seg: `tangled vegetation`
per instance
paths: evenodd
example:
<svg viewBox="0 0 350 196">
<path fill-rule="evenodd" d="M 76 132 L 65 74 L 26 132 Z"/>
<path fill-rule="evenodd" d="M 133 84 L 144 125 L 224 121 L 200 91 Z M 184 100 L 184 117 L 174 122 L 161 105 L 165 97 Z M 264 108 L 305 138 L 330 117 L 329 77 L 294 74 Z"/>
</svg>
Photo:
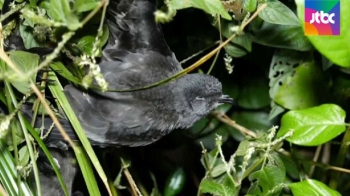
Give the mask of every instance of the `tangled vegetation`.
<svg viewBox="0 0 350 196">
<path fill-rule="evenodd" d="M 74 152 L 81 171 L 75 178 L 73 190 L 96 196 L 103 195 L 208 195 L 341 195 L 350 191 L 349 156 L 348 147 L 350 140 L 349 119 L 346 115 L 350 110 L 350 22 L 349 1 L 341 1 L 341 36 L 305 36 L 303 31 L 304 19 L 304 0 L 174 0 L 158 1 L 159 9 L 156 13 L 156 20 L 161 23 L 168 43 L 185 69 L 182 74 L 195 71 L 216 76 L 222 83 L 224 92 L 235 98 L 236 104 L 221 106 L 188 130 L 177 130 L 152 145 L 135 148 L 121 148 L 93 149 L 87 139 L 62 91 L 62 86 L 70 82 L 89 88 L 95 79 L 101 90 L 108 90 L 108 85 L 98 71 L 98 64 L 101 51 L 109 36 L 108 27 L 103 23 L 108 0 L 14 0 L 9 7 L 9 11 L 1 14 L 0 87 L 0 96 L 2 112 L 0 120 L 0 193 L 4 195 L 41 195 L 37 159 L 40 148 L 54 164 L 54 161 L 43 140 L 40 127 L 33 128 L 33 122 L 29 122 L 19 111 L 24 102 L 34 103 L 33 110 L 38 119 L 42 114 L 51 116 L 58 126 L 55 114 L 57 107 L 64 110 L 82 142 L 74 143 L 67 139 Z M 11 48 L 10 37 L 15 35 L 22 37 L 25 48 L 3 49 Z M 65 187 L 57 167 L 53 164 L 61 183 Z M 90 71 L 83 75 L 85 67 Z"/>
</svg>

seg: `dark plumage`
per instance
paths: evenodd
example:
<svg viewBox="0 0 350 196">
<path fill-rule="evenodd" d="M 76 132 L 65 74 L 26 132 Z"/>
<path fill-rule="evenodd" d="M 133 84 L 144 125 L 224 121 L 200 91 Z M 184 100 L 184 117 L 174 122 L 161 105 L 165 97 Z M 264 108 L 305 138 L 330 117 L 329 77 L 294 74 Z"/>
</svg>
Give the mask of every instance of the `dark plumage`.
<svg viewBox="0 0 350 196">
<path fill-rule="evenodd" d="M 93 145 L 106 146 L 112 145 L 133 146 L 147 145 L 156 141 L 176 128 L 189 128 L 197 121 L 205 116 L 223 102 L 232 101 L 227 96 L 223 96 L 221 84 L 216 78 L 202 74 L 188 74 L 181 78 L 163 85 L 150 89 L 134 92 L 103 92 L 95 90 L 84 91 L 72 85 L 68 85 L 64 88 L 64 92 L 74 110 L 88 137 Z M 102 73 L 109 84 L 109 89 L 132 89 L 148 85 L 169 77 L 183 69 L 174 54 L 168 47 L 165 41 L 160 25 L 156 24 L 154 13 L 156 9 L 155 0 L 117 0 L 111 1 L 108 8 L 107 23 L 110 29 L 110 37 L 108 43 L 104 48 L 102 60 L 99 65 Z M 71 127 L 65 119 L 61 121 L 69 135 L 74 139 L 77 139 Z M 50 140 L 61 139 L 60 133 L 55 130 L 49 136 Z M 39 126 L 42 122 L 37 122 Z"/>
</svg>

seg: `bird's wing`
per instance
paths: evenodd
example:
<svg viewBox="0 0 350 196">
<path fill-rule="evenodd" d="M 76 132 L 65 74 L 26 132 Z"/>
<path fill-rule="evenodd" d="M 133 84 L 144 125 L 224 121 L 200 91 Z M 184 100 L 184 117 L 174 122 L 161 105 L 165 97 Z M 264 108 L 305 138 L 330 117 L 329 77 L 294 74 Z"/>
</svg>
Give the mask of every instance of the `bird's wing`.
<svg viewBox="0 0 350 196">
<path fill-rule="evenodd" d="M 126 145 L 131 146 L 144 145 L 151 142 L 153 138 L 160 134 L 150 129 L 150 123 L 152 123 L 151 119 L 147 116 L 148 103 L 141 100 L 137 100 L 133 97 L 129 95 L 123 95 L 118 98 L 114 95 L 113 99 L 94 94 L 87 94 L 81 91 L 72 85 L 67 85 L 64 90 L 67 98 L 69 101 L 87 136 L 92 143 L 96 145 L 105 146 L 113 144 L 114 145 Z M 51 134 L 51 138 L 55 134 Z"/>
<path fill-rule="evenodd" d="M 160 24 L 156 24 L 154 12 L 156 11 L 156 0 L 111 0 L 107 12 L 107 21 L 110 31 L 110 36 L 109 41 L 103 52 L 103 59 L 108 61 L 114 59 L 114 52 L 112 51 L 125 50 L 134 53 L 147 53 L 147 51 L 153 51 L 177 61 L 173 53 L 167 45 Z M 180 66 L 178 62 L 176 65 L 168 65 L 171 66 Z"/>
</svg>

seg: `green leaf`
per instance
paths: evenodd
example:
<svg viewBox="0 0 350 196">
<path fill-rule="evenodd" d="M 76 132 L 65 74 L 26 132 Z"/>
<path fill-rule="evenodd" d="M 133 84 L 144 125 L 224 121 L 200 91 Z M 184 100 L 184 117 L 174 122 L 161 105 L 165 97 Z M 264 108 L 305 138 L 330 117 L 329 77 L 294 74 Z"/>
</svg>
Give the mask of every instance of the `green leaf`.
<svg viewBox="0 0 350 196">
<path fill-rule="evenodd" d="M 79 41 L 77 45 L 78 48 L 85 53 L 89 55 L 93 54 L 92 53 L 92 49 L 95 41 L 95 37 L 90 35 L 88 35 L 83 37 L 79 40 Z"/>
<path fill-rule="evenodd" d="M 72 74 L 61 62 L 54 62 L 50 64 L 50 67 L 55 71 L 66 79 L 74 83 L 79 84 L 80 82 L 80 80 L 74 76 Z"/>
<path fill-rule="evenodd" d="M 88 55 L 92 55 L 92 51 L 96 38 L 97 35 L 88 35 L 83 37 L 78 41 L 77 46 L 82 52 L 88 54 Z M 108 27 L 109 26 L 105 25 L 103 27 L 103 32 L 101 38 L 100 36 L 100 41 L 98 47 L 99 51 L 99 55 L 97 56 L 101 56 L 101 54 L 102 48 L 107 41 L 108 41 L 109 33 Z"/>
<path fill-rule="evenodd" d="M 333 104 L 324 104 L 319 106 L 302 110 L 290 111 L 285 114 L 282 118 L 281 123 L 281 127 L 276 137 L 281 137 L 288 133 L 288 132 L 293 131 L 293 135 L 287 138 L 286 140 L 294 144 L 306 146 L 317 146 L 326 143 L 345 131 L 345 126 L 344 122 L 345 118 L 345 111 L 337 105 Z"/>
<path fill-rule="evenodd" d="M 251 52 L 252 46 L 252 38 L 247 34 L 242 34 L 244 35 L 237 36 L 230 42 L 225 46 L 225 50 L 230 56 L 235 57 L 241 57 L 245 55 L 249 52 Z M 231 37 L 233 33 L 231 30 L 231 28 L 237 25 L 235 21 L 231 21 L 223 20 L 221 22 L 221 32 L 223 36 L 227 38 Z M 219 28 L 217 21 L 215 27 Z"/>
<path fill-rule="evenodd" d="M 52 156 L 50 152 L 38 134 L 31 125 L 26 118 L 25 120 L 24 118 L 24 122 L 28 130 L 34 138 L 37 143 L 40 147 L 43 152 L 44 152 L 52 167 L 63 190 L 65 196 L 68 196 L 69 194 L 65 183 L 57 165 Z"/>
<path fill-rule="evenodd" d="M 331 61 L 340 66 L 346 67 L 350 67 L 350 41 L 349 43 L 350 37 L 350 12 L 347 11 L 350 6 L 350 1 L 341 1 L 340 10 L 340 36 L 308 36 L 308 38 L 317 50 Z M 304 28 L 304 0 L 295 0 L 297 6 L 297 10 L 298 16 Z"/>
<path fill-rule="evenodd" d="M 263 19 L 265 21 L 274 24 L 287 25 L 300 26 L 300 23 L 297 16 L 292 12 L 289 8 L 279 1 L 267 1 L 267 5 L 265 9 L 264 9 L 259 13 L 259 17 Z"/>
<path fill-rule="evenodd" d="M 268 165 L 260 170 L 251 174 L 249 177 L 250 182 L 251 181 L 255 181 L 252 183 L 256 184 L 253 188 L 253 189 L 248 191 L 249 194 L 256 195 L 274 195 L 271 193 L 278 193 L 282 190 L 283 186 L 283 182 L 285 178 L 285 171 L 284 173 L 278 166 Z"/>
<path fill-rule="evenodd" d="M 186 174 L 183 168 L 179 167 L 169 176 L 166 182 L 164 192 L 164 196 L 175 196 L 179 194 L 182 190 L 186 181 Z"/>
<path fill-rule="evenodd" d="M 329 86 L 327 78 L 321 68 L 317 66 L 314 62 L 307 62 L 302 64 L 295 68 L 291 75 L 287 77 L 285 81 L 279 83 L 280 87 L 277 93 L 274 98 L 275 102 L 285 108 L 292 109 L 302 109 L 315 106 L 321 104 L 327 100 L 327 94 Z M 322 88 L 318 87 L 322 86 Z"/>
<path fill-rule="evenodd" d="M 89 55 L 93 55 L 92 54 L 93 45 L 95 41 L 95 37 L 93 36 L 87 35 L 89 36 L 85 36 L 81 38 L 77 44 L 77 47 L 83 52 Z"/>
<path fill-rule="evenodd" d="M 265 167 L 264 167 L 260 170 L 253 173 L 249 176 L 249 180 L 253 182 L 253 186 L 249 189 L 248 193 L 252 195 L 279 195 L 275 193 L 277 193 L 281 192 L 282 188 L 284 187 L 284 183 L 286 176 L 286 170 L 282 160 L 277 153 L 273 153 L 268 156 L 268 162 Z"/>
<path fill-rule="evenodd" d="M 17 178 L 21 178 L 20 177 L 17 170 L 15 165 L 14 164 L 14 159 L 11 153 L 8 148 L 8 147 L 3 140 L 0 140 L 0 152 L 1 150 L 0 157 L 0 180 L 2 183 L 3 188 L 5 189 L 8 195 L 19 195 L 19 191 L 17 190 L 21 189 L 22 194 L 27 196 L 33 196 L 34 194 L 31 190 L 28 185 L 25 181 L 20 181 L 20 183 L 18 186 L 17 182 Z"/>
<path fill-rule="evenodd" d="M 78 12 L 80 13 L 92 10 L 97 7 L 100 3 L 95 1 L 96 0 L 76 0 L 74 5 L 74 9 Z"/>
<path fill-rule="evenodd" d="M 92 148 L 90 143 L 86 136 L 86 135 L 80 123 L 70 105 L 68 101 L 63 92 L 63 89 L 57 77 L 54 72 L 49 72 L 49 79 L 55 82 L 55 85 L 49 85 L 49 88 L 53 95 L 57 100 L 62 107 L 78 136 L 83 147 L 95 168 L 98 174 L 108 190 L 109 188 L 108 181 L 106 175 L 103 170 L 101 165 L 97 158 L 95 153 Z M 94 195 L 98 196 L 101 195 L 98 188 L 96 181 L 92 172 L 91 173 L 92 169 L 90 163 L 85 155 L 85 153 L 81 148 L 82 147 L 73 147 L 73 149 L 76 154 L 78 162 L 83 174 L 90 195 Z"/>
<path fill-rule="evenodd" d="M 75 14 L 71 13 L 67 16 L 67 21 L 70 21 L 67 24 L 68 29 L 74 31 L 81 27 L 82 27 L 82 25 L 79 21 L 78 17 Z"/>
<path fill-rule="evenodd" d="M 257 6 L 257 0 L 243 0 L 243 9 L 248 12 L 252 12 L 256 10 Z"/>
<path fill-rule="evenodd" d="M 34 29 L 28 26 L 23 25 L 25 24 L 20 24 L 20 34 L 23 40 L 24 45 L 26 49 L 29 49 L 35 47 L 39 47 L 44 46 L 44 45 L 40 43 L 40 42 L 36 40 L 33 34 Z"/>
<path fill-rule="evenodd" d="M 22 51 L 9 51 L 10 59 L 11 59 L 22 73 L 28 73 L 38 67 L 39 61 L 39 56 L 36 54 L 34 54 Z M 36 71 L 28 80 L 18 82 L 16 81 L 11 81 L 11 84 L 19 91 L 24 94 L 28 93 L 30 90 L 30 83 L 27 81 L 31 78 L 34 82 L 36 77 Z M 16 74 L 13 72 L 15 71 L 9 70 L 11 68 L 8 68 L 8 69 L 10 73 Z"/>
<path fill-rule="evenodd" d="M 216 195 L 225 196 L 229 196 L 236 195 L 234 194 L 236 190 L 235 187 L 229 187 L 222 184 L 214 181 L 212 180 L 207 179 L 203 179 L 201 183 L 199 188 L 201 193 L 208 193 Z"/>
<path fill-rule="evenodd" d="M 50 17 L 54 20 L 60 22 L 64 22 L 68 24 L 70 21 L 67 20 L 69 16 L 71 13 L 68 0 L 50 0 L 50 6 L 48 10 L 47 10 Z"/>
<path fill-rule="evenodd" d="M 224 47 L 226 52 L 227 52 L 230 56 L 238 58 L 243 56 L 247 54 L 249 52 L 251 52 L 252 42 L 252 38 L 246 35 L 241 35 L 243 36 L 237 36 L 230 42 Z"/>
<path fill-rule="evenodd" d="M 187 8 L 191 7 L 195 7 L 196 8 L 201 9 L 206 12 L 210 14 L 219 14 L 224 18 L 228 20 L 232 20 L 231 16 L 228 13 L 225 9 L 223 5 L 220 0 L 171 0 L 170 3 L 170 4 L 173 8 L 178 10 Z"/>
<path fill-rule="evenodd" d="M 325 195 L 330 196 L 341 196 L 341 194 L 335 190 L 332 189 L 328 187 L 328 186 L 321 182 L 313 179 L 308 179 L 301 182 L 293 183 L 289 184 L 289 186 L 294 196 L 306 196 L 304 195 L 313 196 L 321 196 Z"/>
<path fill-rule="evenodd" d="M 249 140 L 244 140 L 240 142 L 238 147 L 235 153 L 236 153 L 236 156 L 242 156 L 246 155 L 248 150 L 251 146 L 251 144 L 254 143 L 249 141 Z"/>
<path fill-rule="evenodd" d="M 243 108 L 257 109 L 261 108 L 270 104 L 270 98 L 268 92 L 269 88 L 268 84 L 268 80 L 264 77 L 257 77 L 254 75 L 242 78 L 240 82 L 242 85 L 239 86 L 239 91 L 238 96 L 236 99 L 237 104 L 240 106 L 245 107 Z"/>
<path fill-rule="evenodd" d="M 269 115 L 269 120 L 272 120 L 273 119 L 285 111 L 286 110 L 282 107 L 278 105 L 273 101 L 271 103 L 271 109 Z"/>
<path fill-rule="evenodd" d="M 107 25 L 103 25 L 103 32 L 101 37 L 100 38 L 100 48 L 101 48 L 107 43 L 109 36 L 109 29 Z"/>
<path fill-rule="evenodd" d="M 254 42 L 264 45 L 273 47 L 291 49 L 302 51 L 308 51 L 312 49 L 312 46 L 307 38 L 304 34 L 303 30 L 301 26 L 286 25 L 282 25 L 272 24 L 264 21 L 260 29 L 254 32 L 254 36 L 251 35 Z"/>
<path fill-rule="evenodd" d="M 23 167 L 27 165 L 29 161 L 30 156 L 29 153 L 28 148 L 27 146 L 23 146 L 19 151 L 18 154 L 19 152 L 19 166 L 22 166 Z"/>
<path fill-rule="evenodd" d="M 283 83 L 287 81 L 289 77 L 291 77 L 294 72 L 295 72 L 295 68 L 297 67 L 303 62 L 311 61 L 312 57 L 311 53 L 307 52 L 301 52 L 293 50 L 284 49 L 280 49 L 275 51 L 270 65 L 269 76 L 270 81 L 269 84 L 270 88 L 269 93 L 271 98 L 274 99 L 280 88 Z"/>
</svg>

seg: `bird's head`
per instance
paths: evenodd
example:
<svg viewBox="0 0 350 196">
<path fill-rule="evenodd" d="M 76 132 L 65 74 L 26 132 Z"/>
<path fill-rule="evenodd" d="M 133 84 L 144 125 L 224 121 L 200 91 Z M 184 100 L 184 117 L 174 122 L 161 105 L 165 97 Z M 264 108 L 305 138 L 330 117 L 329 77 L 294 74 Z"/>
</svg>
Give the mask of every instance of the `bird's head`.
<svg viewBox="0 0 350 196">
<path fill-rule="evenodd" d="M 187 119 L 188 123 L 184 122 L 187 126 L 191 126 L 195 122 L 199 120 L 207 115 L 218 106 L 224 103 L 233 103 L 233 99 L 226 95 L 222 95 L 222 86 L 220 82 L 214 77 L 209 75 L 201 74 L 189 74 L 177 80 L 175 95 L 179 101 L 175 102 L 178 112 L 183 113 L 184 120 Z"/>
</svg>

